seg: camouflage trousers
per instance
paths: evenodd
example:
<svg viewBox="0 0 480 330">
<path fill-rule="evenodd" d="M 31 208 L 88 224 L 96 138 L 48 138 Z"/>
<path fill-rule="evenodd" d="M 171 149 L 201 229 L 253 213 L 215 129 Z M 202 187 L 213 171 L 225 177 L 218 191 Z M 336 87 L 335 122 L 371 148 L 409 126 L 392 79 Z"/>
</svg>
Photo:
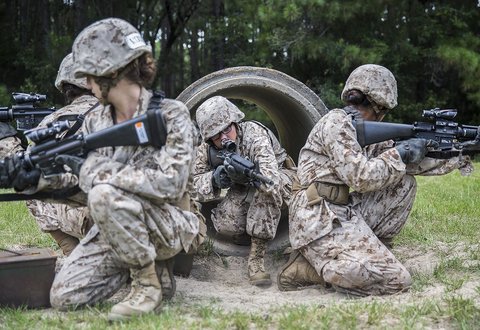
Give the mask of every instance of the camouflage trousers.
<svg viewBox="0 0 480 330">
<path fill-rule="evenodd" d="M 191 245 L 198 232 L 198 218 L 192 213 L 179 208 L 170 204 L 157 205 L 106 184 L 101 184 L 92 188 L 88 195 L 88 206 L 95 224 L 84 238 L 65 261 L 61 269 L 55 278 L 50 293 L 51 306 L 62 309 L 100 302 L 110 297 L 124 284 L 128 277 L 130 268 L 140 268 L 156 260 L 163 260 L 173 257 L 183 249 L 188 252 Z"/>
<path fill-rule="evenodd" d="M 211 218 L 214 226 L 217 232 L 223 234 L 231 236 L 236 235 L 247 234 L 254 237 L 265 239 L 273 239 L 276 233 L 277 227 L 280 220 L 281 213 L 282 199 L 280 191 L 275 191 L 268 193 L 249 187 L 235 185 L 228 190 L 225 197 L 212 212 Z"/>
<path fill-rule="evenodd" d="M 35 200 L 31 200 L 26 202 L 28 208 L 30 212 L 34 217 L 40 229 L 45 232 L 60 230 L 65 233 L 80 239 L 84 237 L 93 224 L 87 207 L 73 207 L 65 204 L 49 203 Z"/>
<path fill-rule="evenodd" d="M 334 222 L 334 228 L 330 233 L 300 249 L 300 251 L 326 282 L 340 291 L 357 295 L 374 295 L 391 294 L 408 289 L 411 284 L 411 276 L 407 270 L 379 239 L 391 238 L 398 234 L 405 223 L 412 208 L 416 192 L 416 182 L 414 177 L 406 175 L 398 184 L 389 186 L 382 190 L 363 194 L 355 193 L 351 194 L 352 201 L 348 206 L 330 205 L 339 220 Z"/>
</svg>

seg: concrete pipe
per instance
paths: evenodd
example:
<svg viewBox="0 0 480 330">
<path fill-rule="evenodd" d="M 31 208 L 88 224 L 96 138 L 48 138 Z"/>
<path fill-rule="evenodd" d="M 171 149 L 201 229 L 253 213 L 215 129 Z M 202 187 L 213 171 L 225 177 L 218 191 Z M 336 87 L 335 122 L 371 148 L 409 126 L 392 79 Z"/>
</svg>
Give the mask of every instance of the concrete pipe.
<svg viewBox="0 0 480 330">
<path fill-rule="evenodd" d="M 278 133 L 280 142 L 292 158 L 297 161 L 299 152 L 305 143 L 309 133 L 317 121 L 328 111 L 321 99 L 310 89 L 299 81 L 281 72 L 271 69 L 256 67 L 232 67 L 212 73 L 200 79 L 189 86 L 176 98 L 186 104 L 194 118 L 195 112 L 199 105 L 207 99 L 213 96 L 220 95 L 227 98 L 245 100 L 255 104 L 264 110 L 272 121 Z M 243 256 L 248 254 L 249 246 L 232 243 L 230 238 L 217 234 L 210 219 L 210 212 L 218 202 L 210 202 L 202 204 L 202 212 L 207 219 L 208 234 L 213 243 L 215 251 L 225 255 Z M 279 250 L 288 246 L 288 212 L 284 209 L 275 239 L 270 242 L 269 251 Z"/>
</svg>

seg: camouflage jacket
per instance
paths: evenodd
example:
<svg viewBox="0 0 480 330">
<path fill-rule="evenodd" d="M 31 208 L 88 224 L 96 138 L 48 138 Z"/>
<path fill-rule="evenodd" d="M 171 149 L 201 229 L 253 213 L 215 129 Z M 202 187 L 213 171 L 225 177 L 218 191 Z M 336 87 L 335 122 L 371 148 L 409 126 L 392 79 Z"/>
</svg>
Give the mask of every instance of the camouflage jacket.
<svg viewBox="0 0 480 330">
<path fill-rule="evenodd" d="M 246 121 L 238 123 L 238 132 L 236 141 L 237 147 L 237 151 L 242 157 L 247 158 L 258 165 L 260 173 L 274 181 L 274 184 L 267 186 L 263 183 L 259 188 L 267 193 L 273 189 L 278 190 L 282 183 L 280 177 L 279 171 L 282 167 L 288 155 L 272 132 L 264 126 L 252 121 Z M 221 190 L 213 187 L 212 182 L 213 168 L 210 166 L 208 158 L 208 150 L 211 145 L 206 142 L 202 142 L 198 149 L 194 165 L 193 188 L 193 194 L 196 199 L 202 202 L 215 199 L 219 197 Z"/>
<path fill-rule="evenodd" d="M 166 125 L 168 135 L 165 146 L 160 149 L 149 146 L 134 146 L 110 147 L 102 148 L 90 153 L 81 169 L 79 184 L 80 188 L 87 194 L 94 184 L 109 184 L 157 204 L 175 202 L 182 197 L 186 189 L 193 164 L 195 130 L 188 111 L 183 103 L 173 100 L 165 99 L 161 105 Z M 82 130 L 86 135 L 112 126 L 113 122 L 111 106 L 99 106 L 86 117 Z M 64 174 L 46 179 L 42 177 L 36 190 L 67 188 L 78 183 L 71 175 Z M 152 93 L 143 88 L 137 111 L 134 117 L 144 114 L 147 110 Z"/>
<path fill-rule="evenodd" d="M 55 122 L 59 120 L 65 120 L 60 117 L 68 116 L 68 120 L 73 124 L 75 118 L 69 118 L 73 115 L 85 114 L 88 110 L 98 103 L 98 99 L 91 95 L 82 95 L 76 99 L 71 103 L 52 113 L 44 118 L 37 127 L 45 127 L 50 123 Z M 77 133 L 81 132 L 80 129 Z"/>
<path fill-rule="evenodd" d="M 352 124 L 352 115 L 347 114 L 343 109 L 334 109 L 321 118 L 309 135 L 305 145 L 300 151 L 298 167 L 298 176 L 302 188 L 295 193 L 290 204 L 290 239 L 293 249 L 300 248 L 332 231 L 332 224 L 336 216 L 325 200 L 310 206 L 306 204 L 306 187 L 315 182 L 321 182 L 335 184 L 346 185 L 352 190 L 362 193 L 380 190 L 386 186 L 397 183 L 407 174 L 436 175 L 447 173 L 456 168 L 467 166 L 469 161 L 456 158 L 448 160 L 439 160 L 426 158 L 418 165 L 404 165 L 393 141 L 387 141 L 361 148 L 356 139 L 356 132 Z"/>
</svg>

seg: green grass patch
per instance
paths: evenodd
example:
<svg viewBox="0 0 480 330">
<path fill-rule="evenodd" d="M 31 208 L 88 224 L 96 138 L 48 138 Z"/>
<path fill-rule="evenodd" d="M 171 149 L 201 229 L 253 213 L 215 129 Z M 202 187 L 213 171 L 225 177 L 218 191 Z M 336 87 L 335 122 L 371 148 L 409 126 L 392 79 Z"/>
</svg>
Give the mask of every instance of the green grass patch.
<svg viewBox="0 0 480 330">
<path fill-rule="evenodd" d="M 478 235 L 480 231 L 480 208 L 479 204 L 480 192 L 480 163 L 475 162 L 476 171 L 470 176 L 461 176 L 457 170 L 444 176 L 423 177 L 417 176 L 418 189 L 413 209 L 407 222 L 395 242 L 402 245 L 414 245 L 423 244 L 429 246 L 436 242 L 454 243 L 460 242 L 478 243 Z"/>
<path fill-rule="evenodd" d="M 24 200 L 17 202 L 4 202 L 0 203 L 0 248 L 6 248 L 17 245 L 29 247 L 47 247 L 56 248 L 56 244 L 50 236 L 41 232 L 34 218 L 30 214 Z M 0 193 L 8 192 L 0 190 Z"/>
<path fill-rule="evenodd" d="M 53 310 L 33 310 L 0 308 L 0 329 L 297 329 L 433 329 L 437 328 L 460 329 L 477 329 L 480 318 L 478 301 L 480 297 L 480 286 L 470 282 L 470 289 L 465 285 L 469 280 L 480 278 L 480 210 L 478 202 L 480 194 L 480 171 L 469 177 L 462 177 L 457 172 L 438 177 L 417 177 L 418 191 L 412 213 L 401 233 L 395 240 L 396 246 L 410 248 L 419 251 L 434 251 L 438 261 L 429 273 L 413 272 L 412 300 L 397 302 L 395 297 L 390 298 L 343 299 L 325 304 L 275 307 L 267 311 L 257 312 L 222 310 L 222 300 L 213 300 L 208 303 L 196 304 L 179 297 L 165 304 L 162 313 L 158 315 L 146 315 L 119 323 L 110 323 L 105 319 L 112 304 L 104 304 L 66 313 Z M 18 245 L 57 248 L 49 235 L 41 233 L 23 202 L 0 203 L 0 248 Z M 208 238 L 200 254 L 204 256 L 218 258 Z M 432 299 L 421 295 L 436 285 L 443 293 Z M 461 295 L 462 290 L 470 290 L 470 297 Z M 480 163 L 475 166 L 480 170 Z M 415 294 L 422 298 L 415 299 Z"/>
</svg>

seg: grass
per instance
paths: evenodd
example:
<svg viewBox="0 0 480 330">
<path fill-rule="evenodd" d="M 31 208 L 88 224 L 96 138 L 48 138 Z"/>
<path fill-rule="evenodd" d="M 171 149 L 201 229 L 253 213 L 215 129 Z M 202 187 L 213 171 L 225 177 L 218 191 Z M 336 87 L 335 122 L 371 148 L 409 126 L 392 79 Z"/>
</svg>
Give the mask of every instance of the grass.
<svg viewBox="0 0 480 330">
<path fill-rule="evenodd" d="M 468 291 L 465 287 L 470 280 L 480 280 L 480 247 L 479 243 L 480 225 L 480 163 L 475 163 L 478 170 L 470 177 L 461 177 L 457 172 L 440 177 L 418 177 L 418 193 L 411 216 L 401 233 L 395 240 L 396 246 L 409 250 L 430 252 L 434 251 L 439 261 L 431 273 L 413 273 L 412 295 L 419 298 L 407 302 L 383 297 L 343 300 L 326 305 L 306 305 L 277 307 L 265 312 L 252 313 L 240 311 L 226 311 L 221 308 L 221 302 L 213 301 L 206 305 L 193 305 L 181 299 L 165 304 L 163 312 L 159 315 L 146 315 L 123 323 L 111 324 L 104 318 L 111 305 L 105 304 L 67 313 L 50 310 L 32 310 L 0 308 L 0 329 L 160 329 L 376 329 L 429 329 L 436 328 L 459 329 L 477 329 L 480 321 L 480 284 L 472 287 L 468 296 L 463 295 Z M 37 246 L 54 248 L 55 244 L 48 235 L 41 233 L 26 209 L 24 202 L 0 203 L 0 248 L 14 245 Z M 443 293 L 430 300 L 427 292 L 435 286 L 442 286 Z M 210 240 L 202 252 L 204 256 L 215 257 Z"/>
</svg>

